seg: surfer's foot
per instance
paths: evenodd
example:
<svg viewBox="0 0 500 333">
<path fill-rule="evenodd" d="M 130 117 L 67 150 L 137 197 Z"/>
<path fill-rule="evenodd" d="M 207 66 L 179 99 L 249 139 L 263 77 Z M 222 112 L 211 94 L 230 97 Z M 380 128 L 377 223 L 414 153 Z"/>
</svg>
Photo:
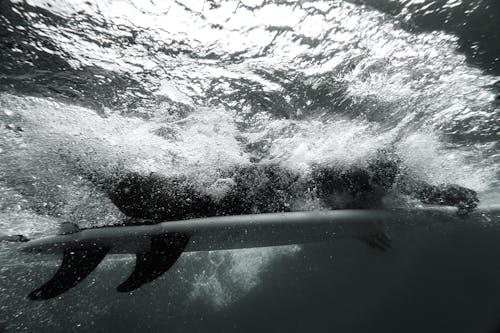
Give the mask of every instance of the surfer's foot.
<svg viewBox="0 0 500 333">
<path fill-rule="evenodd" d="M 389 236 L 385 233 L 381 232 L 377 232 L 375 233 L 371 233 L 364 236 L 359 237 L 358 239 L 362 241 L 370 247 L 373 248 L 378 249 L 385 252 L 391 248 L 392 248 L 392 241 Z"/>
</svg>

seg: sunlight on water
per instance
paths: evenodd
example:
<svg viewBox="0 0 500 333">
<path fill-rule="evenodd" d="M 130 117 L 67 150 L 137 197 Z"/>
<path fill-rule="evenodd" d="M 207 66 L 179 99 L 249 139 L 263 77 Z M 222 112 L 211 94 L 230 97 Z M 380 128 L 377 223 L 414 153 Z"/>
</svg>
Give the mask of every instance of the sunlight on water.
<svg viewBox="0 0 500 333">
<path fill-rule="evenodd" d="M 123 220 L 123 214 L 82 175 L 96 173 L 108 178 L 127 171 L 173 175 L 185 174 L 197 180 L 199 187 L 210 188 L 219 178 L 221 169 L 256 161 L 277 163 L 308 172 L 313 164 L 362 165 L 383 150 L 394 152 L 403 160 L 405 170 L 433 184 L 453 183 L 475 189 L 484 204 L 498 203 L 500 184 L 498 59 L 494 61 L 495 47 L 474 19 L 486 10 L 484 1 L 377 0 L 325 1 L 186 1 L 169 2 L 103 1 L 29 1 L 6 2 L 0 17 L 0 233 L 36 237 L 55 233 L 60 223 L 70 221 L 83 227 L 116 224 Z M 278 260 L 297 255 L 299 246 L 184 254 L 176 272 L 157 283 L 174 284 L 168 295 L 161 294 L 149 301 L 162 308 L 167 298 L 187 299 L 188 304 L 204 303 L 221 312 L 260 287 L 264 273 Z M 11 324 L 20 332 L 28 332 L 34 327 L 55 327 L 61 306 L 54 303 L 46 307 L 25 302 L 17 289 L 28 289 L 56 262 L 46 257 L 44 271 L 31 267 L 34 277 L 4 269 L 0 289 L 9 303 L 0 307 L 0 314 L 23 319 L 29 324 Z M 82 303 L 92 303 L 88 321 L 98 322 L 105 311 L 119 308 L 125 298 L 115 299 L 114 284 L 123 271 L 118 260 L 108 263 L 96 274 L 95 293 Z M 2 244 L 0 258 L 6 267 L 17 266 L 17 248 Z M 139 299 L 150 299 L 150 290 L 138 292 Z M 484 25 L 494 25 L 498 17 L 489 16 Z M 136 311 L 146 311 L 134 303 L 126 303 Z M 80 326 L 77 312 L 71 320 Z M 82 288 L 72 295 L 85 296 Z"/>
</svg>

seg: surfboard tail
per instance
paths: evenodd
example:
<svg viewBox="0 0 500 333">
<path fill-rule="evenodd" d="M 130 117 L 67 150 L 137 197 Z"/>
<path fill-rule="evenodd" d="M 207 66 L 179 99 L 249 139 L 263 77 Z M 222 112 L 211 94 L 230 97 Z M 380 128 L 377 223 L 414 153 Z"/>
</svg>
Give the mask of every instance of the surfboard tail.
<svg viewBox="0 0 500 333">
<path fill-rule="evenodd" d="M 121 284 L 116 288 L 120 292 L 130 292 L 137 289 L 146 283 L 153 281 L 162 275 L 173 266 L 188 244 L 189 236 L 181 233 L 168 233 L 151 237 L 151 245 L 149 251 L 136 254 L 136 264 L 134 269 L 130 276 Z M 63 260 L 58 270 L 51 279 L 41 286 L 30 293 L 27 298 L 36 301 L 47 300 L 59 296 L 75 286 L 86 278 L 96 268 L 109 252 L 111 248 L 97 247 L 85 248 L 66 249 L 63 253 Z"/>
</svg>

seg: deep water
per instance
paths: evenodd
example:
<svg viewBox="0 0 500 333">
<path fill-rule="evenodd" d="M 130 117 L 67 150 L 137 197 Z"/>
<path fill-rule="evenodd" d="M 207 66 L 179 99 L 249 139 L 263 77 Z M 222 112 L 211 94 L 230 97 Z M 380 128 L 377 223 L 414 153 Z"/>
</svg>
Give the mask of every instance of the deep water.
<svg viewBox="0 0 500 333">
<path fill-rule="evenodd" d="M 0 1 L 0 234 L 24 234 L 31 238 L 54 234 L 61 223 L 69 221 L 83 227 L 116 224 L 124 217 L 103 193 L 82 176 L 88 171 L 108 175 L 119 169 L 168 175 L 187 174 L 205 185 L 215 182 L 218 170 L 236 164 L 271 162 L 306 171 L 315 163 L 354 165 L 366 162 L 384 148 L 397 153 L 408 171 L 433 184 L 454 183 L 477 190 L 483 206 L 500 204 L 500 2 L 487 0 L 218 1 Z M 57 257 L 21 255 L 16 244 L 0 243 L 0 332 L 363 332 L 494 332 L 500 325 L 500 299 L 499 232 L 492 222 L 472 229 L 393 231 L 394 249 L 382 254 L 355 240 L 310 245 L 186 254 L 167 275 L 131 295 L 117 294 L 114 289 L 132 270 L 132 257 L 107 259 L 84 283 L 57 299 L 46 302 L 29 302 L 25 296 L 49 276 L 58 264 Z M 394 204 L 417 207 L 419 203 L 397 197 Z"/>
</svg>

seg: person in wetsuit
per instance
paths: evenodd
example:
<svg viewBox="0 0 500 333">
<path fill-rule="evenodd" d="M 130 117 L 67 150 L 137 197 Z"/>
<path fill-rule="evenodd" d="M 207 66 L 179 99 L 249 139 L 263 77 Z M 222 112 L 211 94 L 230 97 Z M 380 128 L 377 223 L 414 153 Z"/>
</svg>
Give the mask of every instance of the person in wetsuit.
<svg viewBox="0 0 500 333">
<path fill-rule="evenodd" d="M 308 196 L 320 201 L 323 208 L 330 209 L 380 207 L 384 194 L 396 187 L 402 193 L 410 195 L 426 203 L 458 206 L 461 211 L 469 211 L 478 205 L 477 194 L 472 190 L 456 185 L 446 185 L 434 186 L 421 181 L 416 181 L 404 176 L 396 159 L 380 158 L 369 163 L 366 168 L 356 167 L 344 168 L 316 165 L 309 174 L 303 174 L 276 164 L 256 164 L 234 167 L 221 172 L 225 183 L 225 191 L 220 195 L 214 195 L 196 186 L 194 181 L 186 176 L 168 177 L 157 174 L 143 175 L 136 173 L 128 173 L 118 181 L 110 180 L 100 184 L 115 205 L 126 215 L 136 221 L 126 221 L 126 224 L 149 223 L 209 216 L 278 212 L 298 210 L 296 203 Z M 116 288 L 120 292 L 130 292 L 158 278 L 173 266 L 188 245 L 190 234 L 171 232 L 152 236 L 149 250 L 136 253 L 136 264 L 130 276 Z M 58 296 L 75 286 L 93 271 L 109 252 L 109 247 L 96 245 L 65 249 L 61 266 L 51 279 L 28 295 L 31 300 L 44 300 Z M 370 246 L 384 251 L 391 247 L 390 239 L 382 230 L 357 237 Z"/>
<path fill-rule="evenodd" d="M 400 169 L 400 164 L 397 159 L 379 158 L 369 163 L 366 168 L 352 167 L 342 169 L 331 166 L 315 165 L 309 174 L 304 174 L 276 164 L 255 164 L 244 166 L 237 166 L 222 172 L 224 177 L 231 181 L 223 197 L 215 198 L 208 193 L 200 189 L 187 176 L 167 177 L 157 174 L 143 175 L 136 173 L 127 173 L 108 193 L 113 203 L 126 215 L 133 218 L 146 219 L 157 221 L 178 220 L 200 217 L 259 213 L 286 212 L 296 210 L 296 202 L 308 196 L 317 198 L 325 209 L 357 209 L 382 207 L 382 198 L 392 189 L 404 194 L 409 195 L 427 204 L 457 206 L 462 213 L 475 209 L 479 201 L 475 191 L 456 185 L 440 185 L 436 186 L 404 176 Z"/>
</svg>

